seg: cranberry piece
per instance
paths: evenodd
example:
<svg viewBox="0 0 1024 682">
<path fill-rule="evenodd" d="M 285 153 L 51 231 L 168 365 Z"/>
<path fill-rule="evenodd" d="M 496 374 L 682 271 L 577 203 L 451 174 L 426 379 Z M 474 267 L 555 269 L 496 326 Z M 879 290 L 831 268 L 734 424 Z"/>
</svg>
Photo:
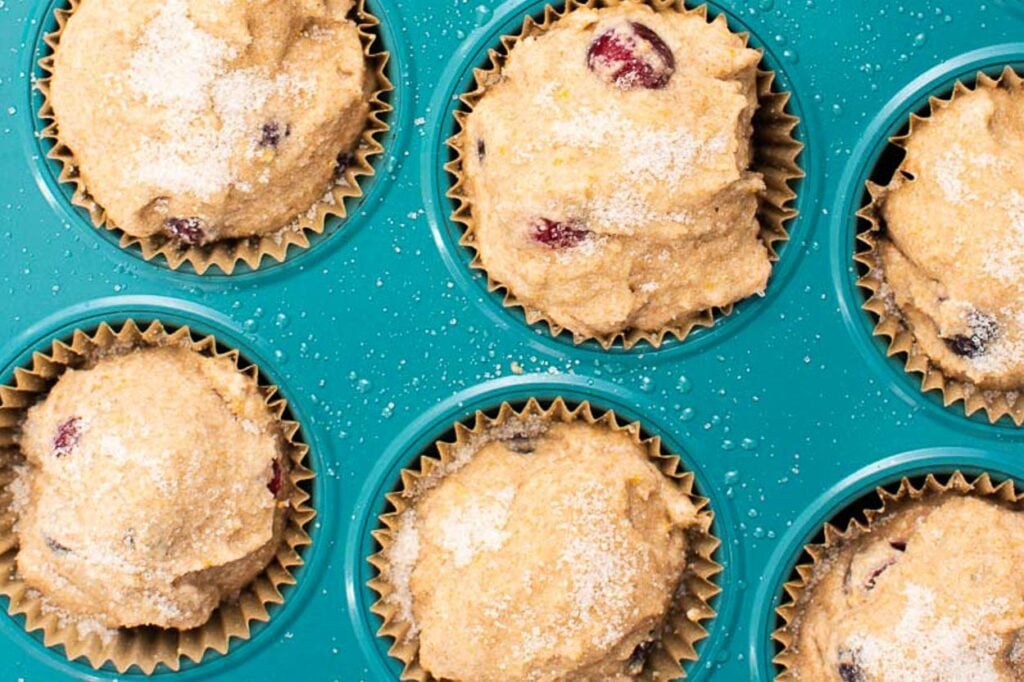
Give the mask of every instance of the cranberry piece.
<svg viewBox="0 0 1024 682">
<path fill-rule="evenodd" d="M 842 682 L 864 682 L 865 678 L 862 670 L 855 662 L 840 662 L 838 666 L 838 671 L 839 677 Z"/>
<path fill-rule="evenodd" d="M 864 584 L 864 589 L 870 591 L 876 586 L 878 577 L 880 577 L 888 568 L 896 563 L 897 559 L 894 557 L 888 557 L 879 565 L 870 572 Z"/>
<path fill-rule="evenodd" d="M 198 217 L 188 217 L 186 218 L 169 218 L 164 222 L 165 229 L 172 237 L 188 245 L 199 245 L 204 241 L 206 230 L 205 221 Z"/>
<path fill-rule="evenodd" d="M 71 549 L 49 536 L 44 537 L 44 541 L 48 549 L 53 553 L 59 555 L 65 555 L 70 553 Z"/>
<path fill-rule="evenodd" d="M 839 677 L 842 682 L 865 682 L 866 676 L 860 663 L 859 658 L 859 652 L 845 648 L 841 648 L 838 652 L 838 661 L 837 670 Z"/>
<path fill-rule="evenodd" d="M 291 126 L 287 125 L 283 128 L 276 120 L 263 124 L 261 131 L 262 135 L 258 146 L 264 148 L 277 148 L 282 140 L 290 136 L 291 130 Z"/>
<path fill-rule="evenodd" d="M 578 245 L 585 240 L 590 233 L 580 221 L 572 220 L 565 222 L 558 222 L 543 218 L 534 221 L 531 236 L 533 240 L 554 249 L 570 248 Z"/>
<path fill-rule="evenodd" d="M 969 336 L 963 335 L 958 335 L 944 340 L 953 353 L 962 357 L 971 358 L 975 358 L 982 354 L 982 345 L 975 339 Z"/>
<path fill-rule="evenodd" d="M 80 417 L 71 417 L 63 422 L 59 425 L 53 439 L 52 444 L 53 453 L 55 457 L 60 458 L 69 455 L 78 443 L 80 439 L 82 430 L 81 425 L 82 421 Z"/>
<path fill-rule="evenodd" d="M 609 29 L 593 40 L 588 51 L 587 62 L 589 69 L 606 81 L 623 90 L 639 88 L 652 89 L 662 89 L 668 84 L 675 70 L 676 63 L 672 51 L 656 32 L 639 22 L 630 22 Z"/>
<path fill-rule="evenodd" d="M 532 454 L 535 450 L 535 445 L 533 441 L 528 435 L 522 434 L 515 434 L 503 440 L 504 445 L 513 452 L 521 454 Z"/>
<path fill-rule="evenodd" d="M 996 319 L 985 313 L 973 309 L 967 316 L 968 333 L 943 339 L 952 352 L 959 356 L 971 359 L 984 355 L 988 349 L 988 344 L 998 335 L 999 329 Z"/>
<path fill-rule="evenodd" d="M 479 161 L 483 161 L 486 155 L 486 144 L 483 139 L 479 139 L 477 142 L 476 150 Z"/>
<path fill-rule="evenodd" d="M 864 589 L 869 591 L 875 588 L 878 577 L 882 575 L 888 568 L 897 563 L 899 555 L 889 555 L 869 573 L 863 585 Z M 902 540 L 892 540 L 888 542 L 890 548 L 901 554 L 906 551 L 907 543 Z"/>
<path fill-rule="evenodd" d="M 272 464 L 272 475 L 270 480 L 267 484 L 268 490 L 276 497 L 280 492 L 283 486 L 283 470 L 278 460 L 274 460 Z"/>
</svg>

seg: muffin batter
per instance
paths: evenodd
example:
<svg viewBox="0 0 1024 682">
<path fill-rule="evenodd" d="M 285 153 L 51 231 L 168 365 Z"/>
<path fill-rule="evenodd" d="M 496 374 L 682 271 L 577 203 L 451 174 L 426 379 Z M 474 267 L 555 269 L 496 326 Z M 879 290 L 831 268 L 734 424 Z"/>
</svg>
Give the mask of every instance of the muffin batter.
<svg viewBox="0 0 1024 682">
<path fill-rule="evenodd" d="M 50 95 L 60 141 L 71 149 L 88 192 L 123 232 L 141 238 L 164 235 L 189 245 L 274 233 L 311 208 L 333 184 L 339 156 L 353 151 L 368 117 L 367 71 L 356 25 L 348 17 L 353 0 L 219 0 L 83 0 L 68 21 L 57 48 Z"/>
<path fill-rule="evenodd" d="M 492 84 L 468 116 L 463 135 L 463 169 L 475 227 L 475 246 L 490 278 L 509 288 L 516 301 L 580 335 L 599 337 L 634 330 L 655 331 L 682 326 L 710 308 L 725 306 L 764 290 L 772 267 L 755 218 L 764 180 L 750 170 L 752 118 L 757 107 L 756 70 L 760 57 L 721 22 L 708 23 L 700 16 L 654 11 L 645 5 L 626 2 L 614 8 L 573 10 L 540 36 L 522 39 L 511 51 L 498 83 Z"/>
<path fill-rule="evenodd" d="M 209 358 L 181 348 L 165 347 L 102 359 L 90 369 L 66 371 L 43 401 L 29 410 L 19 443 L 28 463 L 22 475 L 27 497 L 19 502 L 17 571 L 26 583 L 41 593 L 47 603 L 73 617 L 91 618 L 110 628 L 148 625 L 186 629 L 204 624 L 222 600 L 231 598 L 263 571 L 279 547 L 286 514 L 287 461 L 282 457 L 276 421 L 254 383 L 225 358 Z"/>
<path fill-rule="evenodd" d="M 891 299 L 915 337 L 918 347 L 946 374 L 987 389 L 1014 390 L 1024 386 L 1024 193 L 1019 182 L 1024 173 L 1024 93 L 1019 90 L 981 88 L 958 97 L 947 107 L 938 110 L 909 137 L 903 169 L 881 200 L 885 227 L 878 250 Z"/>
<path fill-rule="evenodd" d="M 847 682 L 894 682 L 908 680 L 926 680 L 937 682 L 1024 680 L 1024 583 L 1020 578 L 1020 567 L 1024 561 L 1024 516 L 992 502 L 976 498 L 949 495 L 938 501 L 914 502 L 875 524 L 872 532 L 832 551 L 816 567 L 810 588 L 805 591 L 798 605 L 795 645 L 796 661 L 786 679 Z"/>
<path fill-rule="evenodd" d="M 462 453 L 436 486 L 422 494 L 401 518 L 397 537 L 389 552 L 390 572 L 401 619 L 413 625 L 410 635 L 419 637 L 419 663 L 433 678 L 465 682 L 629 680 L 642 669 L 646 650 L 665 620 L 686 565 L 686 529 L 698 523 L 698 515 L 688 496 L 650 462 L 645 451 L 627 434 L 583 423 L 505 424 L 483 444 Z"/>
</svg>

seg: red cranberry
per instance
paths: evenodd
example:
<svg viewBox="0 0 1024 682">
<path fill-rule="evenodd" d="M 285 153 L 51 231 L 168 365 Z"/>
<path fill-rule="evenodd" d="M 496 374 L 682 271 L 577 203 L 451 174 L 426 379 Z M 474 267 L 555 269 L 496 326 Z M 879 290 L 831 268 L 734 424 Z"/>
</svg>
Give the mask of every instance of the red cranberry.
<svg viewBox="0 0 1024 682">
<path fill-rule="evenodd" d="M 276 497 L 280 492 L 283 486 L 283 470 L 278 460 L 274 460 L 272 464 L 272 475 L 270 480 L 267 485 L 268 490 Z"/>
<path fill-rule="evenodd" d="M 78 443 L 81 436 L 81 417 L 71 417 L 60 424 L 57 429 L 52 442 L 52 447 L 54 456 L 59 458 L 70 454 Z"/>
<path fill-rule="evenodd" d="M 59 555 L 65 555 L 70 553 L 71 549 L 49 536 L 44 537 L 44 541 L 48 549 L 53 553 Z"/>
<path fill-rule="evenodd" d="M 837 652 L 837 657 L 838 661 L 837 670 L 839 677 L 842 682 L 865 682 L 866 677 L 862 666 L 860 662 L 860 651 L 850 649 L 842 646 Z"/>
<path fill-rule="evenodd" d="M 287 125 L 283 128 L 276 120 L 263 124 L 261 131 L 262 135 L 259 144 L 260 147 L 267 148 L 277 148 L 282 140 L 290 136 L 291 130 L 291 126 Z"/>
<path fill-rule="evenodd" d="M 898 559 L 898 555 L 891 555 L 886 558 L 870 572 L 864 584 L 864 589 L 869 591 L 875 588 L 878 577 L 882 575 L 888 568 L 897 563 Z M 889 546 L 898 553 L 902 553 L 906 551 L 907 545 L 905 541 L 899 540 L 889 541 Z"/>
<path fill-rule="evenodd" d="M 668 84 L 675 70 L 675 59 L 671 50 L 658 34 L 645 25 L 635 22 L 630 22 L 607 30 L 591 42 L 586 61 L 590 70 L 606 81 L 623 90 L 639 88 L 662 89 Z"/>
<path fill-rule="evenodd" d="M 984 355 L 988 350 L 988 345 L 999 334 L 999 327 L 994 317 L 978 310 L 972 310 L 967 314 L 968 333 L 943 339 L 952 352 L 959 356 L 971 359 Z"/>
<path fill-rule="evenodd" d="M 172 237 L 188 245 L 199 245 L 204 241 L 206 230 L 205 221 L 198 217 L 188 217 L 186 218 L 169 218 L 164 222 L 165 229 Z"/>
<path fill-rule="evenodd" d="M 533 440 L 529 435 L 516 433 L 507 438 L 502 441 L 508 449 L 519 454 L 532 454 L 535 450 L 535 444 Z"/>
<path fill-rule="evenodd" d="M 875 588 L 877 580 L 888 568 L 896 563 L 896 557 L 888 557 L 879 565 L 870 572 L 864 584 L 864 589 L 869 591 Z"/>
<path fill-rule="evenodd" d="M 573 220 L 562 222 L 553 221 L 545 218 L 541 218 L 534 221 L 531 236 L 533 240 L 554 249 L 570 248 L 578 245 L 586 239 L 590 233 L 579 220 Z"/>
<path fill-rule="evenodd" d="M 863 671 L 856 662 L 851 662 L 845 661 L 839 663 L 838 668 L 839 679 L 843 682 L 864 682 L 865 679 Z"/>
<path fill-rule="evenodd" d="M 974 358 L 982 354 L 983 345 L 978 342 L 978 340 L 970 336 L 962 335 L 957 335 L 944 340 L 953 353 L 959 356 L 969 358 Z"/>
</svg>

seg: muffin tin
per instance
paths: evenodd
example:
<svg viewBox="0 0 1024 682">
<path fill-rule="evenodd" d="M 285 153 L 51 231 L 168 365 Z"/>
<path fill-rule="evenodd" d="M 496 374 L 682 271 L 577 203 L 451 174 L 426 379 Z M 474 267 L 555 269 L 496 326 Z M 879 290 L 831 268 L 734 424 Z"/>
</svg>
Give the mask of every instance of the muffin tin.
<svg viewBox="0 0 1024 682">
<path fill-rule="evenodd" d="M 1006 64 L 1024 69 L 1024 10 L 1013 0 L 959 3 L 920 0 L 860 6 L 826 0 L 738 0 L 708 3 L 711 14 L 726 13 L 734 30 L 749 32 L 799 119 L 806 178 L 796 183 L 798 211 L 765 297 L 744 301 L 733 314 L 679 342 L 605 350 L 526 323 L 521 311 L 502 307 L 500 294 L 489 292 L 449 214 L 446 140 L 453 130 L 452 110 L 488 51 L 546 4 L 536 0 L 457 2 L 369 0 L 394 85 L 385 151 L 346 221 L 333 221 L 310 249 L 291 252 L 285 262 L 228 276 L 175 271 L 118 246 L 114 235 L 92 227 L 86 213 L 70 204 L 71 186 L 58 183 L 59 167 L 47 158 L 33 82 L 58 1 L 8 0 L 0 6 L 0 94 L 4 218 L 0 230 L 0 383 L 56 339 L 109 322 L 156 319 L 214 336 L 260 367 L 268 382 L 279 386 L 309 448 L 315 518 L 296 583 L 250 639 L 159 676 L 186 680 L 241 679 L 393 680 L 399 670 L 370 610 L 374 527 L 401 468 L 472 412 L 534 397 L 589 402 L 637 421 L 680 456 L 716 515 L 714 533 L 721 538 L 718 613 L 688 670 L 690 680 L 773 679 L 775 609 L 793 565 L 823 522 L 876 486 L 908 476 L 956 469 L 1024 480 L 1024 431 L 1007 420 L 992 424 L 920 391 L 919 383 L 872 333 L 874 321 L 863 309 L 853 254 L 865 179 L 885 170 L 887 140 L 934 96 L 982 70 L 996 75 Z M 0 599 L 0 671 L 4 679 L 140 679 L 70 661 L 8 615 Z"/>
</svg>

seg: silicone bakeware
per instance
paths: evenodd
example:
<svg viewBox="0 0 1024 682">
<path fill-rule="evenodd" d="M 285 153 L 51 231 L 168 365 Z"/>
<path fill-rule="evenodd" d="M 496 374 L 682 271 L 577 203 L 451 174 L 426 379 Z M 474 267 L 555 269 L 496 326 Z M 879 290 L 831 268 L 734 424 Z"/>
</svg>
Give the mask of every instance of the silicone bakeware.
<svg viewBox="0 0 1024 682">
<path fill-rule="evenodd" d="M 33 83 L 59 0 L 0 1 L 0 207 L 0 382 L 55 339 L 108 322 L 154 319 L 213 335 L 259 366 L 268 382 L 279 386 L 310 450 L 316 518 L 297 583 L 249 640 L 153 677 L 186 680 L 394 680 L 401 667 L 386 654 L 390 641 L 374 636 L 380 621 L 370 613 L 372 532 L 400 469 L 472 411 L 535 397 L 589 402 L 640 422 L 683 459 L 716 514 L 722 592 L 713 603 L 718 613 L 688 672 L 690 680 L 772 680 L 776 608 L 792 566 L 824 521 L 878 484 L 929 471 L 964 470 L 1024 480 L 1024 432 L 1008 421 L 991 424 L 927 393 L 872 334 L 874 321 L 863 309 L 853 254 L 865 179 L 886 171 L 886 143 L 932 95 L 946 94 L 956 80 L 1024 65 L 1024 4 L 1011 0 L 959 3 L 948 1 L 737 0 L 708 2 L 710 14 L 726 13 L 734 30 L 747 31 L 792 100 L 806 178 L 796 183 L 798 218 L 792 223 L 766 296 L 750 300 L 684 341 L 606 351 L 526 324 L 520 311 L 504 308 L 459 243 L 444 168 L 458 98 L 501 35 L 517 32 L 525 15 L 542 12 L 539 0 L 367 0 L 368 9 L 381 19 L 378 39 L 390 55 L 390 129 L 365 194 L 307 250 L 291 252 L 286 262 L 232 275 L 177 273 L 117 246 L 115 235 L 93 228 L 47 156 Z M 23 628 L 0 601 L 0 679 L 139 679 L 69 660 Z"/>
</svg>

